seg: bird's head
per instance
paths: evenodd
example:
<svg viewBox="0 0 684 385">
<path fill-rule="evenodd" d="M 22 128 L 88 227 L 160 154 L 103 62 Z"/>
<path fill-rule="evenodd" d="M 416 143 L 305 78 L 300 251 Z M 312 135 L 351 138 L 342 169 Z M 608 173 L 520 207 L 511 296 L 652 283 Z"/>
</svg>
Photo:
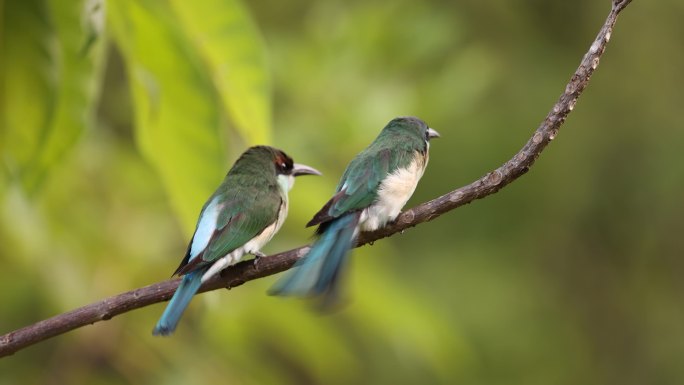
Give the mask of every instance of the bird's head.
<svg viewBox="0 0 684 385">
<path fill-rule="evenodd" d="M 307 175 L 322 175 L 322 173 L 312 167 L 302 164 L 294 163 L 292 159 L 284 152 L 282 150 L 274 149 L 274 155 L 273 160 L 276 172 L 278 183 L 284 191 L 289 191 L 294 185 L 294 178 L 298 176 Z"/>
<path fill-rule="evenodd" d="M 384 129 L 383 131 L 386 132 L 396 134 L 403 136 L 408 135 L 415 138 L 419 138 L 423 140 L 427 143 L 433 138 L 437 138 L 441 136 L 437 131 L 431 128 L 422 120 L 416 117 L 410 116 L 398 117 L 390 121 Z"/>
<path fill-rule="evenodd" d="M 303 175 L 322 175 L 319 171 L 309 166 L 296 163 L 282 150 L 268 146 L 257 146 L 249 148 L 242 156 L 240 160 L 235 164 L 246 163 L 259 167 L 262 171 L 274 173 L 279 185 L 282 187 L 285 192 L 289 191 L 294 184 L 294 178 Z"/>
</svg>

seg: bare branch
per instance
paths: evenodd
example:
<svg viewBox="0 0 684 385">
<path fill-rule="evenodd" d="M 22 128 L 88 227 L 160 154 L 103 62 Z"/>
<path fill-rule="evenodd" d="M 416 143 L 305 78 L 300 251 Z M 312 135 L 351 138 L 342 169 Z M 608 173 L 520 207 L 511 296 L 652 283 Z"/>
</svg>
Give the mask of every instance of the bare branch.
<svg viewBox="0 0 684 385">
<path fill-rule="evenodd" d="M 603 26 L 555 105 L 525 145 L 516 155 L 501 166 L 472 183 L 403 212 L 395 222 L 377 231 L 361 234 L 357 247 L 390 236 L 406 229 L 431 220 L 458 207 L 495 193 L 527 172 L 544 149 L 557 135 L 568 114 L 572 111 L 578 98 L 586 87 L 604 52 L 619 14 L 632 0 L 612 0 L 612 8 Z M 8 356 L 28 346 L 80 327 L 111 318 L 117 315 L 152 304 L 170 299 L 178 285 L 180 279 L 172 279 L 120 294 L 53 317 L 0 336 L 0 357 Z M 200 292 L 236 287 L 248 281 L 278 273 L 288 269 L 309 250 L 307 245 L 299 248 L 261 258 L 256 265 L 249 261 L 244 261 L 227 269 L 219 276 L 215 277 L 202 286 Z"/>
</svg>

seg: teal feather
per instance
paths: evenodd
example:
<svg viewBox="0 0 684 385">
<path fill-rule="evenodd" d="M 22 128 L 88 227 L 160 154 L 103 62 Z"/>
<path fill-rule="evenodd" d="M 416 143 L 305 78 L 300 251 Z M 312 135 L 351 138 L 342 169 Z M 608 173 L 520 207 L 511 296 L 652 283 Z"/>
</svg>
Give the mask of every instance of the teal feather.
<svg viewBox="0 0 684 385">
<path fill-rule="evenodd" d="M 329 223 L 325 231 L 316 242 L 312 245 L 311 249 L 304 258 L 300 259 L 286 277 L 277 282 L 269 291 L 269 295 L 292 296 L 322 296 L 325 304 L 332 304 L 337 298 L 337 286 L 340 280 L 346 258 L 355 242 L 355 230 L 361 213 L 356 212 L 342 216 Z"/>
<path fill-rule="evenodd" d="M 175 330 L 180 319 L 183 313 L 198 290 L 201 285 L 201 279 L 207 268 L 196 270 L 183 276 L 182 280 L 172 298 L 158 322 L 153 330 L 153 335 L 159 335 L 166 336 L 171 334 Z"/>
</svg>

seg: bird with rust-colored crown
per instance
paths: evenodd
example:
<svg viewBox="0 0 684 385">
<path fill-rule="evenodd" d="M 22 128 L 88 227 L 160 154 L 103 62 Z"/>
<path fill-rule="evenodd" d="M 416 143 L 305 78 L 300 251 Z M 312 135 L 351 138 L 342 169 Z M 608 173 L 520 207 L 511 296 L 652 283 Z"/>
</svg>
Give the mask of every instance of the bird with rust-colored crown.
<svg viewBox="0 0 684 385">
<path fill-rule="evenodd" d="M 246 253 L 258 257 L 262 256 L 261 249 L 278 231 L 286 218 L 288 209 L 288 193 L 294 183 L 294 176 L 313 174 L 320 175 L 318 171 L 310 167 L 294 163 L 290 157 L 282 151 L 268 146 L 256 146 L 245 151 L 229 171 L 221 184 L 204 205 L 200 213 L 196 228 L 185 255 L 175 273 L 182 276 L 182 280 L 153 331 L 153 335 L 169 335 L 174 331 L 184 311 L 202 283 L 227 267 L 238 262 Z"/>
<path fill-rule="evenodd" d="M 317 297 L 323 300 L 323 305 L 334 303 L 338 296 L 338 283 L 348 255 L 360 231 L 371 231 L 381 228 L 396 218 L 413 193 L 427 166 L 430 140 L 440 135 L 417 117 L 399 117 L 390 121 L 373 142 L 350 162 L 337 186 L 335 193 L 306 226 L 318 225 L 317 238 L 306 255 L 296 263 L 292 271 L 273 286 L 268 293 L 283 296 Z"/>
</svg>

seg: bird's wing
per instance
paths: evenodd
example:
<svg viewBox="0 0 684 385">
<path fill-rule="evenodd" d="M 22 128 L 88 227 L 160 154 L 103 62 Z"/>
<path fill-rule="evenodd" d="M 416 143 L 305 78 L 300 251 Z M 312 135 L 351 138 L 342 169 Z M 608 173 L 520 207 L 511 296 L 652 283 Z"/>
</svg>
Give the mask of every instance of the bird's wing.
<svg viewBox="0 0 684 385">
<path fill-rule="evenodd" d="M 266 189 L 244 187 L 239 191 L 225 191 L 223 195 L 224 199 L 208 203 L 203 210 L 196 230 L 185 258 L 176 272 L 181 275 L 216 261 L 249 241 L 258 235 L 266 228 L 276 221 L 282 200 L 276 186 Z M 195 244 L 199 245 L 200 250 L 193 250 Z M 204 239 L 198 239 L 198 235 L 208 237 Z M 215 218 L 214 224 L 210 223 Z"/>
<path fill-rule="evenodd" d="M 384 148 L 377 151 L 367 151 L 358 155 L 350 162 L 341 179 L 336 193 L 313 218 L 306 226 L 312 226 L 329 221 L 345 213 L 363 209 L 369 206 L 376 200 L 379 186 L 386 177 L 397 169 L 408 165 L 416 154 L 414 150 L 409 150 Z"/>
</svg>

